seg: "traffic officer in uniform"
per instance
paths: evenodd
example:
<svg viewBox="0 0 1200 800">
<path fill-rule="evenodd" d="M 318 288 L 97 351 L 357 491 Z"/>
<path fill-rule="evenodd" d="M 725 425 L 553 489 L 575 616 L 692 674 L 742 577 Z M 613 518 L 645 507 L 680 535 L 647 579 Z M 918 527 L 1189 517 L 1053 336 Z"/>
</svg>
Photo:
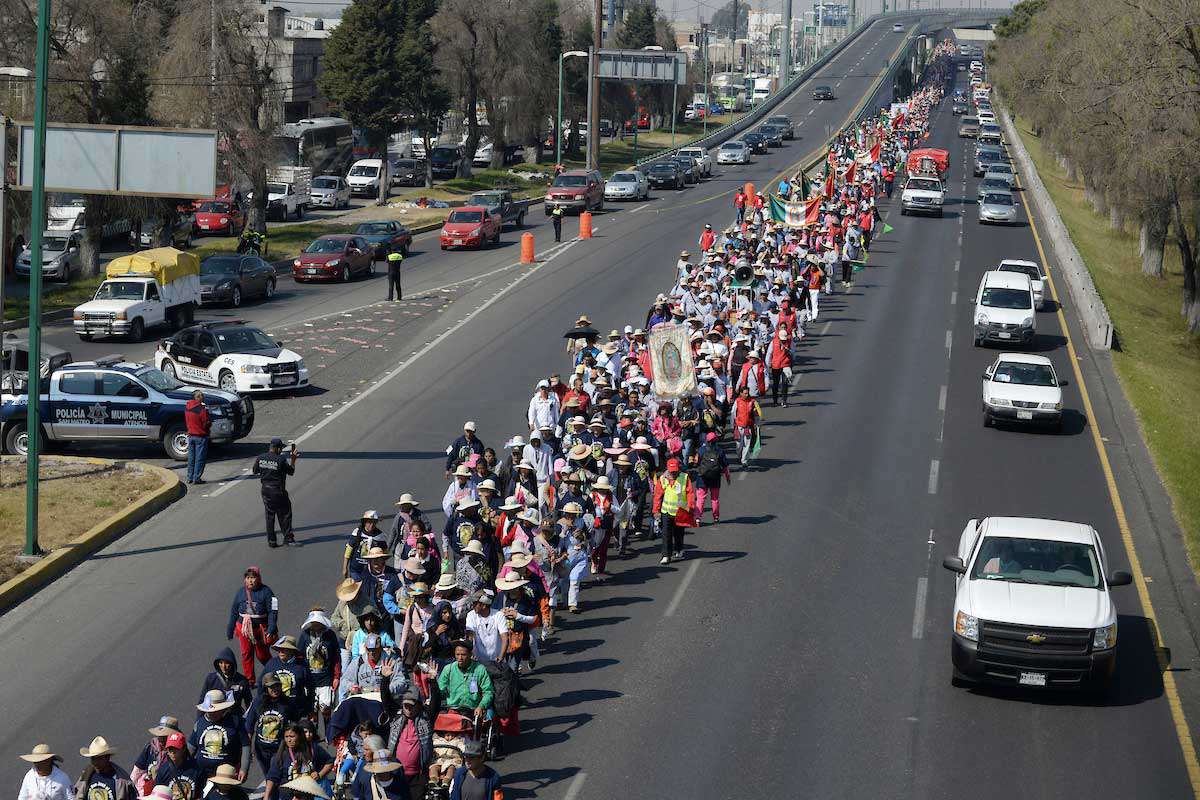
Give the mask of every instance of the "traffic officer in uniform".
<svg viewBox="0 0 1200 800">
<path fill-rule="evenodd" d="M 284 544 L 290 546 L 296 545 L 292 524 L 292 510 L 290 498 L 286 490 L 286 478 L 295 473 L 295 464 L 299 454 L 293 442 L 289 456 L 282 455 L 284 443 L 280 438 L 272 438 L 268 453 L 259 456 L 254 463 L 252 473 L 260 476 L 262 497 L 264 505 L 268 545 L 273 548 L 278 546 L 275 531 L 275 522 L 277 517 L 284 537 Z"/>
<path fill-rule="evenodd" d="M 555 240 L 557 242 L 561 242 L 562 225 L 564 212 L 561 206 L 556 205 L 551 212 L 551 217 L 554 230 Z"/>
<path fill-rule="evenodd" d="M 401 269 L 403 258 L 403 254 L 398 251 L 393 251 L 388 253 L 387 258 L 388 282 L 388 293 L 387 300 L 392 301 L 394 291 L 396 301 L 402 300 L 401 276 Z"/>
</svg>

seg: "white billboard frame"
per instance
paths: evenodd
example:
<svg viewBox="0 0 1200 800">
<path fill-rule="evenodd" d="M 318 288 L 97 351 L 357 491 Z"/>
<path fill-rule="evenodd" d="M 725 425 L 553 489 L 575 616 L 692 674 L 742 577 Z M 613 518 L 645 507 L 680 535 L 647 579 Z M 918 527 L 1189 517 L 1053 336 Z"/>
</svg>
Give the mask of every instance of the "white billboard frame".
<svg viewBox="0 0 1200 800">
<path fill-rule="evenodd" d="M 217 131 L 210 129 L 93 125 L 70 123 L 48 123 L 46 133 L 45 191 L 74 194 L 121 195 L 189 199 L 202 199 L 215 196 L 218 156 Z M 16 122 L 18 151 L 16 181 L 12 188 L 28 191 L 32 188 L 33 154 L 33 122 Z"/>
</svg>

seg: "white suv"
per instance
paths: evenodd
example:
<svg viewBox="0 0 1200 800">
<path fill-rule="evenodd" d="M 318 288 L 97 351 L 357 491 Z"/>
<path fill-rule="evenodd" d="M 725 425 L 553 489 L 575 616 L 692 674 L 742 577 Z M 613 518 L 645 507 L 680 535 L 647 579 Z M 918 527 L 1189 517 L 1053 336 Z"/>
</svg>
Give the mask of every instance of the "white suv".
<svg viewBox="0 0 1200 800">
<path fill-rule="evenodd" d="M 1108 588 L 1132 583 L 1129 572 L 1108 572 L 1105 551 L 1096 530 L 1085 524 L 1033 518 L 993 517 L 970 520 L 962 532 L 956 554 L 945 558 L 942 565 L 956 574 L 956 589 L 952 620 L 953 682 L 957 685 L 974 681 L 1047 688 L 1106 688 L 1116 670 L 1117 615 Z"/>
<path fill-rule="evenodd" d="M 1049 359 L 1044 356 L 1019 353 L 1003 353 L 982 375 L 982 402 L 985 428 L 998 421 L 1062 426 L 1062 387 L 1066 382 L 1059 379 Z"/>
<path fill-rule="evenodd" d="M 1038 310 L 1044 310 L 1046 306 L 1045 275 L 1036 262 L 1017 259 L 1005 259 L 995 268 L 999 271 L 1010 272 L 1021 272 L 1029 276 L 1035 305 Z"/>
<path fill-rule="evenodd" d="M 974 303 L 976 307 L 973 328 L 973 342 L 976 347 L 986 342 L 1031 344 L 1036 337 L 1036 313 L 1030 279 L 1025 273 L 993 270 L 984 273 Z"/>
</svg>

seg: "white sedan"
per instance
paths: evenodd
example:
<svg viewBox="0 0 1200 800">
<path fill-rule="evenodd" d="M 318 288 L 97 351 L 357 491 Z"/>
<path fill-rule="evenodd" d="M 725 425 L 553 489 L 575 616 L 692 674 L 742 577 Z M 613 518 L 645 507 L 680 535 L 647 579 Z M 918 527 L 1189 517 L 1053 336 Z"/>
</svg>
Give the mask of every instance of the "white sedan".
<svg viewBox="0 0 1200 800">
<path fill-rule="evenodd" d="M 628 170 L 612 174 L 605 183 L 604 190 L 604 199 L 613 201 L 626 200 L 641 200 L 649 197 L 649 182 L 647 176 L 639 170 Z"/>
<path fill-rule="evenodd" d="M 162 341 L 154 355 L 153 363 L 161 371 L 187 384 L 217 387 L 228 392 L 240 394 L 266 392 L 300 388 L 308 385 L 309 373 L 300 355 L 284 347 L 261 330 L 238 321 L 203 323 L 182 330 Z"/>
<path fill-rule="evenodd" d="M 1062 416 L 1062 386 L 1066 383 L 1058 378 L 1049 359 L 1044 356 L 1020 353 L 1003 353 L 982 375 L 982 401 L 985 427 L 991 427 L 996 421 L 1061 426 Z"/>
</svg>

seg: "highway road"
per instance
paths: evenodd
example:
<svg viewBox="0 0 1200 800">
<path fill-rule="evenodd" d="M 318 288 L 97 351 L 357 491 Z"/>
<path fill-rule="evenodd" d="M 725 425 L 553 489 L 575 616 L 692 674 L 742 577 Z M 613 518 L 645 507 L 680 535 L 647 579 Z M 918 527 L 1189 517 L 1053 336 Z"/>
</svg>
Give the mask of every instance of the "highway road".
<svg viewBox="0 0 1200 800">
<path fill-rule="evenodd" d="M 1126 568 L 1104 480 L 1081 416 L 1060 436 L 982 428 L 978 376 L 993 354 L 971 348 L 968 303 L 983 270 L 1002 256 L 1037 257 L 1028 227 L 980 228 L 974 220 L 974 180 L 960 184 L 964 154 L 946 103 L 930 140 L 953 151 L 949 203 L 944 219 L 904 218 L 885 205 L 894 231 L 879 239 L 852 290 L 826 298 L 801 352 L 796 400 L 788 409 L 765 408 L 769 427 L 759 469 L 735 474 L 719 527 L 705 526 L 688 538 L 688 559 L 662 568 L 652 545 L 615 564 L 613 580 L 584 590 L 584 614 L 570 618 L 533 675 L 519 749 L 498 765 L 512 797 L 896 797 L 1188 797 L 1188 773 L 1133 587 L 1120 591 L 1122 680 L 1113 701 L 951 689 L 948 650 L 953 577 L 939 567 L 969 517 L 990 514 L 1041 515 L 1090 522 L 1103 533 L 1114 568 Z M 442 453 L 464 420 L 474 419 L 486 444 L 497 445 L 517 431 L 535 380 L 565 366 L 561 333 L 584 311 L 603 329 L 642 321 L 647 304 L 671 283 L 675 255 L 693 246 L 703 223 L 729 220 L 733 187 L 747 179 L 762 185 L 806 154 L 849 114 L 904 35 L 877 24 L 815 79 L 836 85 L 840 100 L 816 105 L 801 92 L 781 110 L 798 122 L 799 142 L 678 195 L 596 217 L 597 238 L 566 243 L 533 268 L 512 268 L 466 283 L 395 337 L 357 391 L 327 385 L 339 401 L 266 418 L 255 434 L 299 436 L 302 455 L 292 487 L 301 549 L 267 552 L 256 485 L 240 479 L 202 487 L 1 619 L 4 730 L 0 735 L 0 785 L 15 785 L 23 765 L 14 756 L 41 739 L 51 743 L 77 772 L 75 749 L 99 733 L 118 743 L 127 765 L 145 739 L 144 728 L 164 712 L 188 718 L 244 566 L 258 563 L 281 600 L 281 627 L 294 629 L 314 602 L 332 603 L 343 538 L 365 507 L 390 512 L 393 497 L 410 490 L 435 510 L 444 491 Z M 516 261 L 495 253 L 416 257 L 411 261 L 417 285 L 480 276 Z M 372 300 L 373 285 L 330 290 L 328 308 L 314 303 L 308 313 L 338 312 Z M 1041 314 L 1039 346 L 1066 372 L 1065 351 L 1053 315 Z M 244 461 L 216 464 L 213 477 L 238 475 Z M 267 323 L 267 327 L 301 322 L 302 314 Z M 1081 408 L 1074 381 L 1066 403 Z M 347 312 L 361 320 L 379 307 Z"/>
</svg>

